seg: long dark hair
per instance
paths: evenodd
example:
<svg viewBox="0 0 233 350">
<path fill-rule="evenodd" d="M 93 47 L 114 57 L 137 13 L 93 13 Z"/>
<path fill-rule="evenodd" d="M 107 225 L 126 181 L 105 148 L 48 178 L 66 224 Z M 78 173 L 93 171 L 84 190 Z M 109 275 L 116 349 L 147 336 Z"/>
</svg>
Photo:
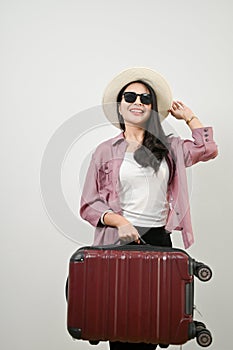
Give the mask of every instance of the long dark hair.
<svg viewBox="0 0 233 350">
<path fill-rule="evenodd" d="M 150 117 L 147 122 L 145 129 L 143 141 L 142 146 L 134 152 L 134 159 L 143 167 L 150 166 L 157 172 L 164 157 L 167 160 L 170 171 L 170 179 L 173 175 L 174 171 L 174 167 L 171 163 L 168 157 L 169 150 L 170 150 L 169 135 L 165 135 L 164 131 L 161 124 L 158 111 L 156 94 L 149 84 L 141 80 L 137 80 L 129 83 L 122 88 L 119 93 L 117 98 L 118 106 L 122 99 L 123 94 L 126 88 L 133 83 L 140 83 L 144 85 L 148 90 L 152 97 L 152 108 Z M 121 129 L 125 132 L 125 125 L 124 120 L 117 107 L 118 118 Z"/>
</svg>

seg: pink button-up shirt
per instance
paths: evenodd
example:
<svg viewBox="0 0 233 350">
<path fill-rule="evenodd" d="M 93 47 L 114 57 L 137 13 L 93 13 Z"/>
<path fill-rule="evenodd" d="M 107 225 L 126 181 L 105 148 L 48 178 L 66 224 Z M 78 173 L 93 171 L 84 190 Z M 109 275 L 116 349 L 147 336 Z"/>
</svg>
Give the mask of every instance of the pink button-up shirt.
<svg viewBox="0 0 233 350">
<path fill-rule="evenodd" d="M 119 197 L 119 172 L 124 156 L 128 144 L 122 133 L 102 143 L 97 147 L 92 157 L 87 174 L 81 199 L 80 214 L 83 219 L 86 220 L 95 227 L 94 245 L 104 245 L 111 244 L 117 241 L 118 237 L 118 231 L 116 227 L 106 226 L 101 223 L 100 219 L 102 214 L 107 210 L 111 210 L 118 214 L 122 214 Z M 213 139 L 213 132 L 211 127 L 204 127 L 202 128 L 194 129 L 192 133 L 193 140 L 184 140 L 179 137 L 170 137 L 171 149 L 175 162 L 176 166 L 174 177 L 168 186 L 168 193 L 169 211 L 167 219 L 166 228 L 168 231 L 177 230 L 181 231 L 185 249 L 193 244 L 194 240 L 190 214 L 187 180 L 185 167 L 188 167 L 200 161 L 205 161 L 217 157 L 217 147 Z"/>
</svg>

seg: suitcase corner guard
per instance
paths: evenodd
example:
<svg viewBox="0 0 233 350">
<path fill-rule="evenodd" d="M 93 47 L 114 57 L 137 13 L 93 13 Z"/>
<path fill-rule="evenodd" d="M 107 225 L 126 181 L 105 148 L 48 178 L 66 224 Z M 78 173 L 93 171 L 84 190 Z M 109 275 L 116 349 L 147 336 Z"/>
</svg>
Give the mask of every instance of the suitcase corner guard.
<svg viewBox="0 0 233 350">
<path fill-rule="evenodd" d="M 71 336 L 75 339 L 81 339 L 81 335 L 82 331 L 80 328 L 74 328 L 68 327 L 68 331 Z"/>
<path fill-rule="evenodd" d="M 70 261 L 71 262 L 83 262 L 85 258 L 85 252 L 82 250 L 78 250 L 71 256 Z"/>
</svg>

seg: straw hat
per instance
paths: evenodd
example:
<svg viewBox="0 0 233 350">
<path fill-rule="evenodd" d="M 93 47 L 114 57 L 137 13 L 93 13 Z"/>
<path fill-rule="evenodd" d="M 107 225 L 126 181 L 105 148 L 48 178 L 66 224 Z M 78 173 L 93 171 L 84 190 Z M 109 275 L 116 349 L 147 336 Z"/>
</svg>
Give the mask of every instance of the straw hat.
<svg viewBox="0 0 233 350">
<path fill-rule="evenodd" d="M 155 93 L 157 98 L 157 102 L 158 110 L 160 117 L 161 121 L 166 118 L 169 113 L 168 111 L 172 104 L 172 93 L 168 83 L 162 75 L 155 71 L 148 68 L 142 67 L 134 67 L 125 70 L 121 72 L 110 81 L 105 90 L 103 97 L 102 103 L 104 112 L 106 116 L 113 125 L 120 128 L 119 124 L 117 112 L 117 97 L 121 89 L 126 85 L 131 82 L 139 80 L 143 81 L 151 86 Z"/>
</svg>

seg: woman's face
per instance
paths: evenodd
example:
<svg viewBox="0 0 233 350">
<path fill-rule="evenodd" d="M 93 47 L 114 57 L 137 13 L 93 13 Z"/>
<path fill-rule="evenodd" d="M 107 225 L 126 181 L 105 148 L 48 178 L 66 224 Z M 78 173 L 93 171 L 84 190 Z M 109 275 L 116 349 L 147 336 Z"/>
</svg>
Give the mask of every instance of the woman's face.
<svg viewBox="0 0 233 350">
<path fill-rule="evenodd" d="M 135 102 L 131 103 L 126 102 L 124 96 L 122 96 L 122 100 L 120 103 L 119 107 L 119 111 L 123 118 L 126 124 L 129 124 L 141 127 L 145 126 L 146 123 L 150 116 L 152 107 L 151 104 L 147 105 L 148 104 L 143 104 L 140 99 L 140 96 L 137 96 L 137 98 Z M 127 92 L 134 92 L 138 94 L 150 93 L 146 86 L 141 83 L 131 83 L 125 90 L 124 93 Z"/>
</svg>

